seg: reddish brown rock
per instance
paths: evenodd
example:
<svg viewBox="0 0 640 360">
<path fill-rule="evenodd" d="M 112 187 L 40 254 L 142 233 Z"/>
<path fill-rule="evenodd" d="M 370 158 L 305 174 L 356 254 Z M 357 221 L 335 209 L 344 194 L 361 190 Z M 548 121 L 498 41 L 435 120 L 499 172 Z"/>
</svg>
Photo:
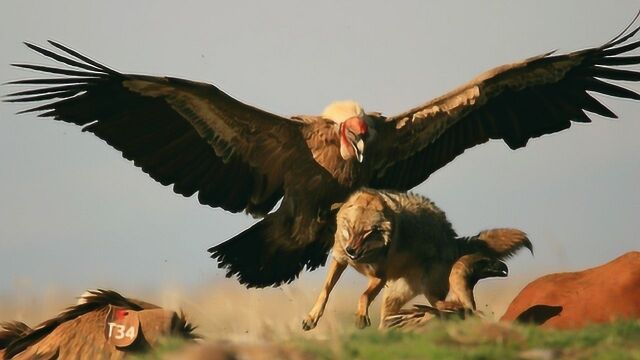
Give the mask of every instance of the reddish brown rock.
<svg viewBox="0 0 640 360">
<path fill-rule="evenodd" d="M 544 276 L 528 284 L 514 299 L 501 319 L 505 321 L 517 321 L 534 323 L 546 327 L 566 329 L 571 328 L 578 328 L 591 323 L 605 323 L 616 319 L 635 318 L 640 318 L 640 252 L 634 251 L 625 254 L 606 264 L 579 272 L 557 273 Z"/>
</svg>

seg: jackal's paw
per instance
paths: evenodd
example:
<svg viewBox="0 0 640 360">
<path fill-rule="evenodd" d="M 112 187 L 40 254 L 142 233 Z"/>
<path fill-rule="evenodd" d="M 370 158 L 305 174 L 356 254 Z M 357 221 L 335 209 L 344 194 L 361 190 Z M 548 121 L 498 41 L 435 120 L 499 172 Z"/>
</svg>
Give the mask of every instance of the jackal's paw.
<svg viewBox="0 0 640 360">
<path fill-rule="evenodd" d="M 437 301 L 435 305 L 436 308 L 441 311 L 453 312 L 457 312 L 464 311 L 464 309 L 463 305 L 457 302 L 447 301 Z"/>
<path fill-rule="evenodd" d="M 303 330 L 307 331 L 311 330 L 315 328 L 317 324 L 317 319 L 312 318 L 311 316 L 307 316 L 302 322 L 302 326 Z"/>
<path fill-rule="evenodd" d="M 356 314 L 356 318 L 355 323 L 356 327 L 360 329 L 363 329 L 370 326 L 372 324 L 368 315 L 360 315 Z"/>
</svg>

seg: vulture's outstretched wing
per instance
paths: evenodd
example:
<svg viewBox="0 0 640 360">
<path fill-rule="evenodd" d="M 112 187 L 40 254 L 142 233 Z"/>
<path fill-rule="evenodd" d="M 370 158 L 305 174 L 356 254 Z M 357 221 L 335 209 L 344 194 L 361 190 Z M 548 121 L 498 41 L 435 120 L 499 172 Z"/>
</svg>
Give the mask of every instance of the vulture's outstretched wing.
<svg viewBox="0 0 640 360">
<path fill-rule="evenodd" d="M 13 66 L 66 76 L 47 79 L 34 79 L 14 81 L 9 84 L 42 85 L 46 86 L 10 94 L 5 101 L 18 102 L 51 101 L 23 112 L 39 111 L 41 116 L 76 124 L 93 133 L 121 152 L 123 156 L 164 185 L 173 184 L 174 192 L 188 197 L 197 192 L 200 203 L 236 212 L 244 210 L 255 215 L 265 215 L 283 194 L 283 178 L 288 165 L 296 162 L 295 157 L 305 145 L 300 135 L 300 123 L 249 106 L 234 99 L 212 85 L 173 78 L 122 74 L 104 66 L 58 43 L 49 43 L 64 52 L 64 56 L 31 44 L 25 44 L 36 52 L 70 66 L 66 68 L 19 64 Z"/>
<path fill-rule="evenodd" d="M 632 91 L 607 82 L 611 80 L 630 81 L 640 81 L 640 72 L 619 68 L 619 66 L 640 64 L 640 56 L 619 56 L 640 47 L 640 41 L 628 42 L 640 29 L 639 27 L 629 32 L 625 31 L 603 46 L 562 55 L 554 55 L 550 53 L 493 69 L 451 92 L 414 109 L 388 119 L 381 130 L 382 156 L 377 163 L 377 173 L 370 185 L 374 187 L 407 190 L 421 183 L 431 174 L 451 161 L 467 149 L 492 139 L 502 139 L 512 149 L 524 147 L 529 139 L 569 128 L 572 122 L 591 122 L 584 110 L 615 119 L 615 114 L 591 96 L 589 92 L 605 94 L 610 96 L 640 100 L 640 95 Z"/>
</svg>

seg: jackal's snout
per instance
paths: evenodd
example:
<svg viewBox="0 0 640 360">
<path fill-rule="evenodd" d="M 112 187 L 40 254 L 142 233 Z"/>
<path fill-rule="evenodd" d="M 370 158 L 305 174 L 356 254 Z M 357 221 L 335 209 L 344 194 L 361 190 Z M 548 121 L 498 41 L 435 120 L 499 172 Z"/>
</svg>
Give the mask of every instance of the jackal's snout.
<svg viewBox="0 0 640 360">
<path fill-rule="evenodd" d="M 357 260 L 362 254 L 362 248 L 356 248 L 348 244 L 344 249 L 348 257 L 353 260 Z"/>
</svg>

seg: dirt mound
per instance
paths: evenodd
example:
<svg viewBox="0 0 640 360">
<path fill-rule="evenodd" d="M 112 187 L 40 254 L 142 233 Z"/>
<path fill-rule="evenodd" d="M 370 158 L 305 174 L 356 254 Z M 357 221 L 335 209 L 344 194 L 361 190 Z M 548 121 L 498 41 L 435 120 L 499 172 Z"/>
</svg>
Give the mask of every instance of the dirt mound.
<svg viewBox="0 0 640 360">
<path fill-rule="evenodd" d="M 546 327 L 561 328 L 578 328 L 590 323 L 605 323 L 616 319 L 631 318 L 640 318 L 640 252 L 629 252 L 604 265 L 577 272 L 557 273 L 544 276 L 528 284 L 514 299 L 501 319 L 505 321 L 517 321 L 533 323 Z"/>
</svg>

